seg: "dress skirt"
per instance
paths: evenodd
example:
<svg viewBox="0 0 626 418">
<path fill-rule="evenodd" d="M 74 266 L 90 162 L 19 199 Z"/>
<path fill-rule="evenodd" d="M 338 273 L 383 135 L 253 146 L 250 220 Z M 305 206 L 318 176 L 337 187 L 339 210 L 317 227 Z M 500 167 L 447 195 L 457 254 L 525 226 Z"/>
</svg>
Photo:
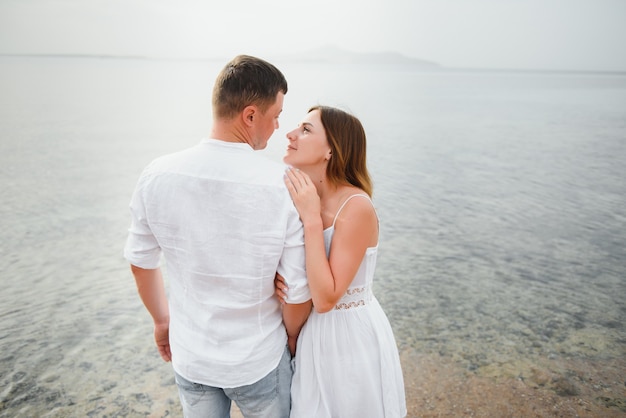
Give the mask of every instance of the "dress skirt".
<svg viewBox="0 0 626 418">
<path fill-rule="evenodd" d="M 365 304 L 344 304 L 329 312 L 321 314 L 313 311 L 304 326 L 298 339 L 292 388 L 292 418 L 391 418 L 404 417 L 406 413 L 405 396 L 403 378 L 397 347 L 389 321 L 376 298 L 372 296 Z"/>
</svg>

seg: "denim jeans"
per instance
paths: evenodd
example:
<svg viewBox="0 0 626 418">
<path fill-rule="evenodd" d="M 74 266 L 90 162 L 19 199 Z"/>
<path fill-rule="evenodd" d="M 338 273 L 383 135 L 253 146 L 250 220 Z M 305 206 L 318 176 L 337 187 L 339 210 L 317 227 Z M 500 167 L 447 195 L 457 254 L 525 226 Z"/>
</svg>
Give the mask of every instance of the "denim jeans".
<svg viewBox="0 0 626 418">
<path fill-rule="evenodd" d="M 245 418 L 288 418 L 290 411 L 290 392 L 292 375 L 291 356 L 287 347 L 277 368 L 260 380 L 252 384 L 235 388 L 219 388 L 191 382 L 185 379 L 176 373 L 175 377 L 185 418 L 230 418 L 231 401 L 235 401 Z"/>
</svg>

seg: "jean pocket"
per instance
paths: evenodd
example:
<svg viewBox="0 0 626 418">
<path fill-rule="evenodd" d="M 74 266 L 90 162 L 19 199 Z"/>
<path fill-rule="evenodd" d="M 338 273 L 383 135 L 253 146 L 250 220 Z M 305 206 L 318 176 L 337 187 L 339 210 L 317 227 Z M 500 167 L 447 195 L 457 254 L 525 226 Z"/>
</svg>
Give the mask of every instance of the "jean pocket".
<svg viewBox="0 0 626 418">
<path fill-rule="evenodd" d="M 186 392 L 197 393 L 201 393 L 205 391 L 204 385 L 192 382 L 184 378 L 177 373 L 175 373 L 175 380 L 176 384 L 182 391 Z"/>
</svg>

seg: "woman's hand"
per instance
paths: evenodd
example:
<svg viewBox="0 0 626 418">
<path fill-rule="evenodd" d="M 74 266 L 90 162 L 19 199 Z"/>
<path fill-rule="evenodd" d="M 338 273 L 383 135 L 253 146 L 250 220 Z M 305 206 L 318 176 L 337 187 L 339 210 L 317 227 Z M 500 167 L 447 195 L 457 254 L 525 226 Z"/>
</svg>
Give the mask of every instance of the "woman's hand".
<svg viewBox="0 0 626 418">
<path fill-rule="evenodd" d="M 317 189 L 308 175 L 298 169 L 287 168 L 285 178 L 285 183 L 303 223 L 307 223 L 311 221 L 320 221 L 321 208 L 320 199 L 317 193 Z"/>
<path fill-rule="evenodd" d="M 284 279 L 280 274 L 276 273 L 274 282 L 275 288 L 275 294 L 276 296 L 279 300 L 281 304 L 285 304 L 285 301 L 287 297 L 288 289 Z"/>
</svg>

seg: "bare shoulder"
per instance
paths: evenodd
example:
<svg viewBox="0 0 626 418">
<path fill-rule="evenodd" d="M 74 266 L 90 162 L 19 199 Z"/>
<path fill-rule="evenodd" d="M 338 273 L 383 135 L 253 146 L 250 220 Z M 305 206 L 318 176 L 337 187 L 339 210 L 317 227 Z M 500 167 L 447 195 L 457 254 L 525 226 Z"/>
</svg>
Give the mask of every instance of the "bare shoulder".
<svg viewBox="0 0 626 418">
<path fill-rule="evenodd" d="M 350 193 L 344 201 L 345 203 L 338 216 L 335 223 L 335 229 L 336 233 L 333 239 L 333 244 L 337 240 L 344 248 L 349 247 L 356 251 L 365 251 L 365 247 L 373 247 L 377 245 L 378 239 L 378 218 L 372 202 L 369 198 L 366 193 L 359 189 L 355 189 L 356 193 Z"/>
<path fill-rule="evenodd" d="M 373 222 L 377 223 L 377 215 L 373 203 L 367 194 L 359 188 L 350 188 L 344 199 L 342 204 L 343 206 L 337 218 L 337 222 L 347 221 L 352 222 L 357 220 L 361 222 Z"/>
</svg>

